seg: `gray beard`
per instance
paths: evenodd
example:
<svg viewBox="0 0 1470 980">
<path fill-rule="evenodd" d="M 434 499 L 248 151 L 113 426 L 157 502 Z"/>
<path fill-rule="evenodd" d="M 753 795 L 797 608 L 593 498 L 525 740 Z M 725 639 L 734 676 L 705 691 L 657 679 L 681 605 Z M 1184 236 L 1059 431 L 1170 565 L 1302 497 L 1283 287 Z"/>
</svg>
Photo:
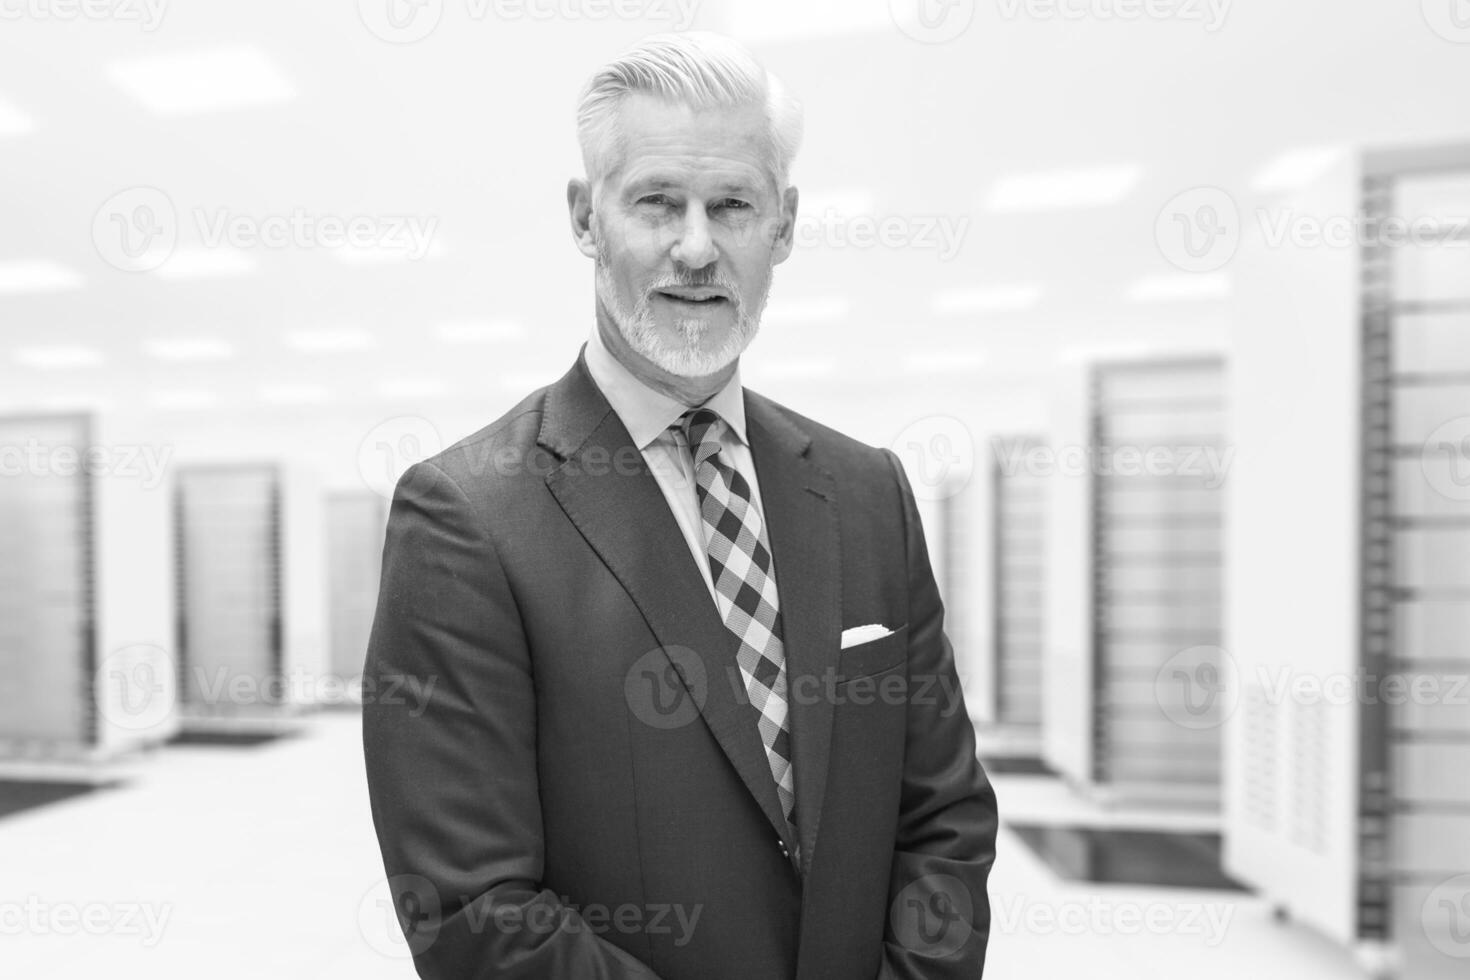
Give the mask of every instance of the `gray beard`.
<svg viewBox="0 0 1470 980">
<path fill-rule="evenodd" d="M 681 319 L 674 324 L 683 343 L 677 345 L 665 343 L 656 329 L 649 291 L 644 293 L 631 310 L 621 302 L 610 272 L 603 243 L 599 237 L 596 243 L 596 295 L 626 341 L 634 351 L 664 371 L 681 378 L 696 378 L 715 374 L 737 359 L 756 336 L 768 295 L 762 296 L 758 307 L 751 311 L 743 301 L 734 285 L 722 277 L 715 283 L 727 289 L 736 305 L 736 318 L 734 327 L 721 345 L 711 353 L 702 352 L 698 343 L 705 328 L 701 321 Z M 655 288 L 677 285 L 676 281 L 660 282 Z"/>
</svg>

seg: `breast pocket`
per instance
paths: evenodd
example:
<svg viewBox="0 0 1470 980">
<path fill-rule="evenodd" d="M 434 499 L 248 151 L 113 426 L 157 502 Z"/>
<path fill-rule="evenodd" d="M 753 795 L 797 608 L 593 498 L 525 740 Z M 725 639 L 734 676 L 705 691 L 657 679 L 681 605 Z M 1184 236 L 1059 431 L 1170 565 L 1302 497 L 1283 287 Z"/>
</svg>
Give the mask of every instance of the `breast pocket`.
<svg viewBox="0 0 1470 980">
<path fill-rule="evenodd" d="M 843 684 L 858 679 L 886 672 L 904 664 L 907 658 L 908 624 L 903 624 L 889 635 L 839 651 L 836 682 Z"/>
</svg>

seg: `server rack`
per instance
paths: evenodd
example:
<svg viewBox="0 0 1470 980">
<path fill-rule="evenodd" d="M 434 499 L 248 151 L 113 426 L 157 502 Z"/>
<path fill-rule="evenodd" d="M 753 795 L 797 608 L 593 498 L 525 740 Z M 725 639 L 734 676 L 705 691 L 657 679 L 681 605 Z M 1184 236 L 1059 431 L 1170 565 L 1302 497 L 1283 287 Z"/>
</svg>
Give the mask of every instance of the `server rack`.
<svg viewBox="0 0 1470 980">
<path fill-rule="evenodd" d="M 1427 980 L 1464 976 L 1470 961 L 1470 655 L 1470 328 L 1470 155 L 1397 153 L 1368 157 L 1363 178 L 1363 207 L 1369 228 L 1382 228 L 1394 217 L 1420 222 L 1421 234 L 1410 244 L 1397 245 L 1384 235 L 1370 236 L 1363 251 L 1362 308 L 1361 655 L 1365 678 L 1403 678 L 1397 689 L 1374 684 L 1362 706 L 1359 845 L 1362 861 L 1358 897 L 1358 935 L 1393 948 L 1405 977 Z"/>
<path fill-rule="evenodd" d="M 175 557 L 180 704 L 186 728 L 203 729 L 267 726 L 318 700 L 324 689 L 326 644 L 322 629 L 326 613 L 320 504 L 311 506 L 314 489 L 302 472 L 281 463 L 197 463 L 179 467 L 174 497 Z"/>
<path fill-rule="evenodd" d="M 1232 481 L 1228 642 L 1243 679 L 1241 704 L 1227 722 L 1226 863 L 1231 872 L 1298 919 L 1351 948 L 1374 976 L 1418 980 L 1464 977 L 1470 951 L 1470 693 L 1464 689 L 1470 667 L 1470 261 L 1470 153 L 1470 146 L 1345 152 L 1337 164 L 1310 183 L 1256 205 L 1300 214 L 1359 216 L 1361 238 L 1339 248 L 1317 243 L 1244 241 L 1237 262 L 1240 302 L 1234 375 L 1241 454 Z M 1337 684 L 1338 695 L 1291 690 L 1282 678 Z"/>
<path fill-rule="evenodd" d="M 1093 786 L 1112 795 L 1218 805 L 1221 776 L 1221 741 L 1218 718 L 1225 703 L 1197 685 L 1196 678 L 1218 676 L 1221 664 L 1221 543 L 1225 447 L 1223 361 L 1213 357 L 1100 364 L 1091 374 L 1092 642 Z"/>
<path fill-rule="evenodd" d="M 0 480 L 0 553 L 5 567 L 0 586 L 0 704 L 0 741 L 9 757 L 53 750 L 89 750 L 98 744 L 98 714 L 93 685 L 97 661 L 94 528 L 92 524 L 94 477 L 81 469 L 70 474 L 20 467 Z M 80 454 L 92 443 L 90 419 L 83 415 L 11 417 L 0 421 L 0 444 L 21 447 L 32 441 L 50 452 L 65 448 Z"/>
<path fill-rule="evenodd" d="M 176 730 L 167 624 L 170 612 L 163 559 L 167 548 L 164 491 L 152 481 L 165 479 L 164 473 L 145 474 L 114 463 L 138 448 L 125 429 L 92 413 L 59 413 L 0 417 L 0 447 L 6 447 L 4 474 L 0 474 L 0 649 L 0 758 L 9 762 L 99 762 L 126 750 L 162 741 Z"/>
<path fill-rule="evenodd" d="M 284 702 L 285 666 L 282 626 L 280 471 L 273 465 L 241 465 L 230 467 L 190 467 L 180 473 L 175 498 L 178 604 L 178 638 L 181 700 L 191 714 L 240 714 Z"/>
<path fill-rule="evenodd" d="M 1013 741 L 1031 753 L 1039 753 L 1042 718 L 1042 671 L 1045 589 L 1044 564 L 1046 536 L 1044 475 L 1028 470 L 1026 462 L 1033 449 L 1045 449 L 1044 441 L 1030 434 L 1003 438 L 1009 449 L 995 454 L 990 468 L 992 528 L 991 571 L 994 722 Z"/>
</svg>

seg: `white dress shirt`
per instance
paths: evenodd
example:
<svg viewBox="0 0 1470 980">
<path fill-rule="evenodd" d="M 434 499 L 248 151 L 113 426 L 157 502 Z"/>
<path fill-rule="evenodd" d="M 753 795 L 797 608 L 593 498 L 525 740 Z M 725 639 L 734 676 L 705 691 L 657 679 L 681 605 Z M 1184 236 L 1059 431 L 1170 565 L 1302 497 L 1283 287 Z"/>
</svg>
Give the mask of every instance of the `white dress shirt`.
<svg viewBox="0 0 1470 980">
<path fill-rule="evenodd" d="M 671 433 L 668 429 L 690 407 L 644 384 L 608 351 L 595 324 L 586 347 L 586 364 L 593 379 L 623 423 L 652 471 L 703 577 L 711 598 L 719 608 L 707 555 L 703 520 L 700 511 L 691 455 L 682 428 Z M 720 458 L 739 472 L 749 484 L 757 517 L 763 523 L 763 511 L 758 481 L 746 434 L 743 392 L 738 365 L 726 385 L 701 405 L 718 413 L 725 423 L 720 429 Z"/>
</svg>

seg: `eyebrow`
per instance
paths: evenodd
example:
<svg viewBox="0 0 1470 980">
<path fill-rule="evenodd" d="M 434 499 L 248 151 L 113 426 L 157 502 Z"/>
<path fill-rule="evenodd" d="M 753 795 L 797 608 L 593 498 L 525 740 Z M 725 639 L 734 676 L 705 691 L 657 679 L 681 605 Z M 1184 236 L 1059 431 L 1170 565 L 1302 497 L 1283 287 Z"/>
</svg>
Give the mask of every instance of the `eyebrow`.
<svg viewBox="0 0 1470 980">
<path fill-rule="evenodd" d="M 681 181 L 665 177 L 649 177 L 635 180 L 629 183 L 628 191 L 662 190 L 679 187 L 683 185 Z M 747 183 L 738 181 L 728 181 L 717 186 L 715 190 L 716 194 L 752 194 L 756 191 L 753 186 Z"/>
</svg>

